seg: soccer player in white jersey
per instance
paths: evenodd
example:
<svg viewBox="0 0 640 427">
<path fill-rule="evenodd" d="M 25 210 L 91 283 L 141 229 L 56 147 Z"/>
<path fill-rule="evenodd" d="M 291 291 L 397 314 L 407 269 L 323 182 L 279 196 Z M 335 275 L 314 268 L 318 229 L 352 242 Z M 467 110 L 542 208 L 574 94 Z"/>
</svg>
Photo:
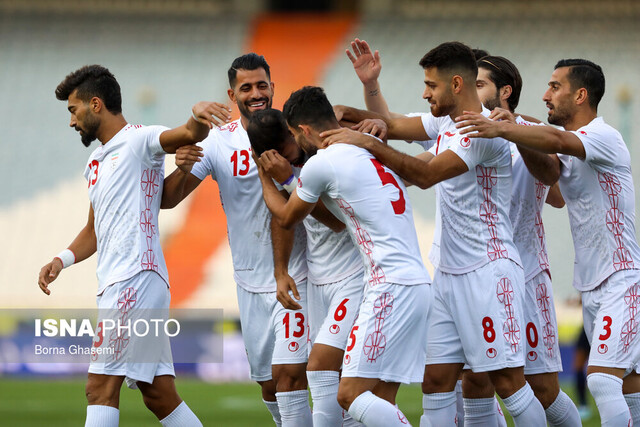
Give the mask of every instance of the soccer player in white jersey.
<svg viewBox="0 0 640 427">
<path fill-rule="evenodd" d="M 464 402 L 467 404 L 467 416 L 470 424 L 506 426 L 506 422 L 499 403 L 495 397 L 495 391 L 487 373 L 476 373 L 466 370 L 456 383 L 455 389 L 456 395 L 456 424 L 461 427 L 465 424 Z M 366 41 L 355 39 L 351 44 L 352 52 L 347 49 L 347 55 L 353 64 L 356 74 L 364 86 L 365 103 L 368 110 L 378 113 L 389 118 L 393 117 L 398 118 L 403 116 L 390 111 L 382 94 L 378 80 L 381 69 L 381 63 L 379 53 L 373 52 Z M 438 188 L 436 185 L 436 204 L 434 236 L 429 258 L 434 268 L 438 269 L 440 256 L 440 238 L 441 232 L 440 201 Z M 386 124 L 380 123 L 380 119 L 368 119 L 353 127 L 363 132 L 375 133 L 379 132 L 386 135 Z M 436 142 L 434 139 L 427 141 L 406 141 L 420 144 L 425 150 L 429 150 Z M 474 57 L 478 59 L 488 55 L 487 51 L 473 49 Z M 425 115 L 428 113 L 412 113 L 405 116 L 412 117 Z M 346 107 L 337 106 L 337 114 L 342 117 L 341 109 Z M 423 424 L 428 422 L 426 413 L 421 420 Z"/>
<path fill-rule="evenodd" d="M 270 214 L 262 198 L 262 190 L 246 130 L 251 114 L 271 106 L 274 90 L 269 67 L 264 57 L 251 53 L 235 58 L 228 72 L 230 88 L 228 92 L 229 98 L 237 105 L 241 115 L 239 119 L 211 132 L 199 147 L 189 147 L 177 152 L 176 161 L 180 167 L 166 178 L 162 207 L 173 207 L 188 195 L 209 175 L 217 181 L 226 215 L 228 234 L 234 266 L 243 337 L 249 361 L 252 379 L 261 385 L 263 400 L 277 425 L 290 426 L 312 425 L 305 371 L 308 353 L 307 344 L 306 283 L 307 278 L 305 230 L 302 226 L 295 230 L 295 237 L 290 236 L 291 231 L 273 225 Z M 298 289 L 302 308 L 296 311 L 285 309 L 276 298 L 276 279 Z M 292 255 L 288 264 L 281 259 L 288 250 Z M 294 241 L 293 249 L 283 244 Z"/>
<path fill-rule="evenodd" d="M 431 298 L 430 279 L 421 259 L 410 204 L 406 196 L 406 188 L 396 175 L 386 169 L 366 151 L 349 145 L 338 145 L 322 150 L 321 131 L 340 127 L 332 108 L 322 89 L 317 87 L 305 87 L 293 93 L 284 106 L 283 113 L 297 142 L 310 156 L 301 171 L 297 186 L 287 201 L 278 191 L 266 174 L 262 174 L 265 201 L 276 218 L 286 227 L 291 227 L 305 218 L 314 208 L 320 198 L 328 209 L 344 222 L 359 250 L 365 267 L 366 287 L 357 320 L 351 330 L 343 362 L 343 370 L 338 392 L 338 402 L 358 421 L 370 426 L 390 426 L 407 424 L 406 417 L 393 405 L 399 384 L 420 381 L 425 351 L 426 320 Z"/>
<path fill-rule="evenodd" d="M 431 105 L 431 114 L 422 117 L 386 119 L 390 138 L 417 140 L 436 139 L 436 145 L 426 153 L 413 157 L 350 130 L 329 131 L 322 134 L 328 144 L 339 142 L 354 143 L 367 149 L 377 158 L 407 181 L 424 188 L 439 184 L 442 226 L 440 264 L 434 282 L 434 304 L 429 316 L 427 360 L 423 390 L 427 391 L 424 402 L 426 416 L 433 425 L 454 425 L 456 412 L 455 383 L 465 363 L 475 372 L 488 372 L 498 394 L 518 425 L 541 425 L 545 423 L 544 410 L 523 376 L 524 355 L 521 335 L 524 276 L 519 256 L 512 239 L 512 230 L 508 215 L 511 192 L 511 159 L 508 142 L 498 138 L 473 142 L 458 133 L 453 119 L 464 111 L 474 111 L 484 115 L 490 114 L 481 104 L 476 89 L 477 63 L 469 47 L 457 42 L 447 42 L 431 50 L 419 61 L 424 70 L 426 87 L 423 96 Z M 359 121 L 364 117 L 345 117 L 346 121 Z"/>
<path fill-rule="evenodd" d="M 640 277 L 638 266 L 640 251 L 635 235 L 635 198 L 629 152 L 620 134 L 597 115 L 597 107 L 604 93 L 605 79 L 601 67 L 585 59 L 560 60 L 556 65 L 543 98 L 548 108 L 548 122 L 565 128 L 560 130 L 550 126 L 524 126 L 501 121 L 490 121 L 473 114 L 464 114 L 456 119 L 469 137 L 504 137 L 523 147 L 552 154 L 551 158 L 560 166 L 559 185 L 567 205 L 575 251 L 574 285 L 582 294 L 584 325 L 592 346 L 588 366 L 588 385 L 598 407 L 603 425 L 627 425 L 640 422 L 640 378 L 635 371 L 640 358 L 640 343 L 636 335 L 637 322 L 636 318 Z"/>
<path fill-rule="evenodd" d="M 307 366 L 307 376 L 313 402 L 313 423 L 315 427 L 329 427 L 339 425 L 350 425 L 355 421 L 338 405 L 337 396 L 341 366 L 350 331 L 359 309 L 364 289 L 364 267 L 360 256 L 344 224 L 327 211 L 321 218 L 317 211 L 324 206 L 320 202 L 311 214 L 319 218 L 309 216 L 302 221 L 307 231 L 308 292 L 307 297 L 310 333 L 309 337 L 312 345 Z M 289 191 L 295 189 L 300 170 L 306 159 L 303 151 L 296 143 L 281 112 L 273 108 L 253 113 L 247 129 L 255 156 L 260 156 L 260 165 L 276 182 L 283 183 Z M 286 308 L 297 309 L 300 305 L 290 296 L 286 287 L 282 293 L 280 289 L 278 299 Z"/>
<path fill-rule="evenodd" d="M 98 253 L 97 275 L 99 283 L 97 300 L 99 309 L 107 311 L 117 309 L 131 318 L 144 309 L 168 309 L 170 299 L 168 275 L 159 240 L 157 219 L 159 210 L 164 169 L 164 155 L 186 144 L 193 144 L 205 138 L 214 122 L 212 115 L 223 117 L 225 107 L 221 104 L 201 102 L 193 107 L 192 116 L 185 125 L 172 129 L 161 126 L 130 125 L 122 115 L 120 86 L 108 69 L 98 65 L 84 66 L 69 75 L 56 88 L 56 99 L 68 101 L 68 109 L 71 114 L 70 126 L 79 132 L 84 145 L 88 147 L 97 138 L 101 143 L 90 156 L 85 172 L 88 181 L 90 204 L 88 222 L 68 248 L 41 269 L 38 283 L 44 293 L 50 295 L 49 284 L 58 277 L 62 269 Z M 130 387 L 140 389 L 144 402 L 164 426 L 194 426 L 203 425 L 178 395 L 174 383 L 174 371 L 170 353 L 154 362 L 147 359 L 139 361 L 144 341 L 134 334 L 126 338 L 122 352 L 98 361 L 92 358 L 86 386 L 87 406 L 86 426 L 117 426 L 119 422 L 119 395 L 121 385 L 125 379 Z"/>
<path fill-rule="evenodd" d="M 550 426 L 581 426 L 579 413 L 574 403 L 559 387 L 558 372 L 562 370 L 558 341 L 558 333 L 542 215 L 545 201 L 557 207 L 564 207 L 564 201 L 556 184 L 560 171 L 560 164 L 543 153 L 522 148 L 511 142 L 513 185 L 511 201 L 510 216 L 514 231 L 514 242 L 519 251 L 525 272 L 525 303 L 524 308 L 526 327 L 525 376 L 545 410 Z M 477 90 L 481 101 L 490 110 L 501 108 L 513 113 L 518 104 L 523 82 L 516 66 L 506 58 L 498 56 L 487 56 L 478 60 Z M 518 115 L 515 120 L 518 124 L 535 125 Z"/>
</svg>

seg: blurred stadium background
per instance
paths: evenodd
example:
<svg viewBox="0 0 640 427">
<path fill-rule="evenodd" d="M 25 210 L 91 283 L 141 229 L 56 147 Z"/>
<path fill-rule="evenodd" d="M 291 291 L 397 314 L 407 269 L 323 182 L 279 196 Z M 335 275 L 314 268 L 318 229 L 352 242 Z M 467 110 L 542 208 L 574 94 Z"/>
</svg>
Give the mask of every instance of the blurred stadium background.
<svg viewBox="0 0 640 427">
<path fill-rule="evenodd" d="M 443 41 L 458 40 L 512 60 L 522 72 L 524 86 L 518 111 L 544 119 L 547 111 L 541 98 L 554 65 L 560 58 L 585 57 L 603 66 L 608 86 L 598 112 L 624 135 L 637 170 L 640 144 L 636 115 L 640 110 L 638 71 L 640 67 L 640 2 L 629 0 L 498 0 L 486 1 L 464 0 L 135 0 L 0 0 L 0 148 L 0 182 L 4 182 L 0 204 L 0 307 L 7 309 L 42 308 L 95 308 L 95 257 L 65 271 L 53 286 L 50 298 L 41 293 L 35 281 L 40 268 L 73 239 L 85 222 L 88 204 L 83 169 L 91 150 L 82 148 L 77 133 L 68 127 L 69 116 L 65 104 L 55 100 L 54 89 L 66 74 L 85 64 L 100 63 L 113 71 L 122 86 L 124 115 L 130 123 L 179 125 L 188 118 L 191 105 L 200 100 L 228 101 L 226 71 L 234 58 L 251 50 L 264 55 L 271 66 L 276 89 L 275 107 L 280 109 L 290 92 L 306 84 L 323 85 L 331 102 L 364 107 L 361 86 L 344 51 L 355 36 L 365 40 L 382 53 L 381 87 L 391 109 L 403 113 L 426 111 L 421 69 L 416 63 L 426 51 Z M 172 284 L 172 305 L 177 308 L 223 308 L 224 363 L 181 367 L 186 376 L 196 377 L 183 383 L 191 406 L 206 412 L 205 425 L 269 424 L 269 416 L 261 406 L 257 387 L 249 384 L 236 394 L 228 382 L 248 382 L 248 367 L 237 324 L 238 312 L 226 226 L 215 183 L 209 180 L 176 209 L 161 212 L 160 227 Z M 49 401 L 56 396 L 76 408 L 72 424 L 82 422 L 84 409 L 82 382 L 87 366 L 75 365 L 8 363 L 7 352 L 16 350 L 17 319 L 6 310 L 0 312 L 0 425 L 5 423 L 4 413 L 17 417 L 10 425 L 40 425 L 66 406 Z M 565 366 L 564 381 L 570 381 L 572 345 L 583 321 L 572 284 L 573 250 L 566 211 L 547 208 L 544 215 Z M 410 193 L 425 262 L 431 242 L 434 212 L 434 192 L 411 189 Z M 409 387 L 404 395 L 411 422 L 417 422 L 421 404 L 419 388 Z M 143 417 L 138 422 L 123 416 L 122 425 L 154 424 L 134 395 L 134 405 Z M 413 154 L 420 150 L 405 144 L 396 146 Z M 220 411 L 236 414 L 233 419 L 220 418 Z M 216 395 L 229 404 L 215 407 Z M 173 159 L 167 158 L 167 172 L 174 170 Z"/>
</svg>

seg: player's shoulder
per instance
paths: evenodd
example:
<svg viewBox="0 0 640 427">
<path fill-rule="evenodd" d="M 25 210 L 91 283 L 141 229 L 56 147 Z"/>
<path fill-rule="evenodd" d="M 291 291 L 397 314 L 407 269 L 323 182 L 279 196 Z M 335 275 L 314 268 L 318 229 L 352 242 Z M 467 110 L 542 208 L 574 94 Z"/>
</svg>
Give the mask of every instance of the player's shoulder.
<svg viewBox="0 0 640 427">
<path fill-rule="evenodd" d="M 575 133 L 582 136 L 603 137 L 611 138 L 622 139 L 620 132 L 616 129 L 610 125 L 606 123 L 602 117 L 597 117 L 586 125 L 578 129 Z"/>
</svg>

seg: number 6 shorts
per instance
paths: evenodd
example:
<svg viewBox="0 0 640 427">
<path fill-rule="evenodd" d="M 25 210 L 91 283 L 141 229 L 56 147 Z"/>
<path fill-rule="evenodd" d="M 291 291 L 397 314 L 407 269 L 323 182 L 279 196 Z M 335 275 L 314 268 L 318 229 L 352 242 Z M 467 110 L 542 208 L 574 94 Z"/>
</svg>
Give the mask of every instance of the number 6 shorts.
<svg viewBox="0 0 640 427">
<path fill-rule="evenodd" d="M 367 286 L 357 319 L 350 333 L 344 358 L 342 377 L 375 378 L 383 381 L 404 383 L 421 382 L 423 378 L 426 340 L 427 315 L 431 305 L 432 293 L 431 284 L 409 285 L 382 283 L 372 286 Z"/>
<path fill-rule="evenodd" d="M 640 319 L 640 270 L 623 270 L 614 273 L 593 290 L 582 292 L 584 328 L 591 345 L 589 360 L 590 365 L 625 369 L 628 373 L 640 362 L 640 342 L 638 336 L 638 323 Z"/>
<path fill-rule="evenodd" d="M 346 348 L 350 332 L 355 320 L 362 301 L 365 283 L 363 270 L 336 282 L 320 285 L 308 284 L 308 300 L 310 331 L 310 339 L 312 344 L 321 344 L 331 346 L 342 350 Z"/>
<path fill-rule="evenodd" d="M 126 280 L 109 285 L 97 299 L 99 312 L 97 325 L 93 343 L 94 350 L 89 367 L 89 373 L 118 376 L 124 376 L 128 387 L 137 388 L 136 381 L 152 383 L 155 376 L 168 375 L 175 376 L 169 338 L 164 329 L 164 321 L 169 317 L 170 292 L 166 283 L 155 271 L 143 271 Z M 160 325 L 156 330 L 155 325 Z"/>
<path fill-rule="evenodd" d="M 276 292 L 254 293 L 237 286 L 237 293 L 239 306 L 242 335 L 250 367 L 250 376 L 253 381 L 269 381 L 272 377 L 272 365 L 285 364 L 297 364 L 306 363 L 308 359 L 308 339 L 309 335 L 307 313 L 307 279 L 296 283 L 301 299 L 298 303 L 303 307 L 299 310 L 286 310 L 276 298 Z"/>
<path fill-rule="evenodd" d="M 519 367 L 524 365 L 525 328 L 522 306 L 524 299 L 524 276 L 522 268 L 509 259 L 498 259 L 470 272 L 463 274 L 449 274 L 437 270 L 434 281 L 434 299 L 428 322 L 427 351 L 426 364 L 465 363 L 475 372 L 493 371 L 505 368 Z"/>
</svg>

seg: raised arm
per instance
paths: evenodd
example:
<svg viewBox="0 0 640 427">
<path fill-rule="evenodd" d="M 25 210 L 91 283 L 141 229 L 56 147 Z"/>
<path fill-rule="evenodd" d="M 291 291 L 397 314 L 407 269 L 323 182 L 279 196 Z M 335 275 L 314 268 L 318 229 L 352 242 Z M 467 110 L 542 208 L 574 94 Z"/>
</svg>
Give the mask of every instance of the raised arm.
<svg viewBox="0 0 640 427">
<path fill-rule="evenodd" d="M 359 123 L 366 119 L 382 119 L 387 125 L 387 139 L 394 139 L 416 141 L 435 139 L 426 133 L 421 117 L 409 117 L 393 114 L 392 117 L 385 117 L 377 113 L 372 112 L 342 105 L 335 105 L 334 109 L 337 118 L 356 123 Z"/>
<path fill-rule="evenodd" d="M 210 129 L 221 124 L 229 122 L 231 118 L 229 108 L 223 104 L 215 102 L 200 102 L 192 107 L 192 115 L 184 125 L 163 132 L 160 136 L 160 144 L 165 152 L 173 154 L 182 146 L 194 144 L 203 140 L 208 134 Z"/>
<path fill-rule="evenodd" d="M 422 153 L 414 157 L 398 151 L 370 136 L 348 129 L 343 128 L 323 132 L 319 135 L 324 138 L 327 145 L 338 143 L 345 143 L 355 145 L 368 150 L 373 155 L 382 163 L 399 175 L 402 179 L 423 189 L 429 188 L 439 182 L 459 175 L 468 171 L 468 167 L 461 158 L 450 150 L 446 150 L 437 156 L 427 152 Z"/>
<path fill-rule="evenodd" d="M 39 274 L 38 284 L 40 288 L 45 294 L 50 295 L 50 291 L 47 286 L 58 277 L 62 269 L 71 265 L 87 259 L 97 251 L 97 241 L 94 226 L 94 212 L 91 203 L 90 206 L 87 223 L 68 247 L 68 249 L 62 252 L 42 268 Z"/>
<path fill-rule="evenodd" d="M 460 133 L 472 138 L 480 137 L 485 138 L 501 137 L 511 141 L 521 146 L 545 153 L 552 154 L 561 153 L 584 159 L 586 155 L 583 144 L 577 136 L 570 132 L 557 129 L 551 126 L 528 126 L 509 123 L 505 121 L 492 121 L 478 113 L 466 112 L 455 119 L 457 123 L 456 127 L 460 129 Z"/>
</svg>

